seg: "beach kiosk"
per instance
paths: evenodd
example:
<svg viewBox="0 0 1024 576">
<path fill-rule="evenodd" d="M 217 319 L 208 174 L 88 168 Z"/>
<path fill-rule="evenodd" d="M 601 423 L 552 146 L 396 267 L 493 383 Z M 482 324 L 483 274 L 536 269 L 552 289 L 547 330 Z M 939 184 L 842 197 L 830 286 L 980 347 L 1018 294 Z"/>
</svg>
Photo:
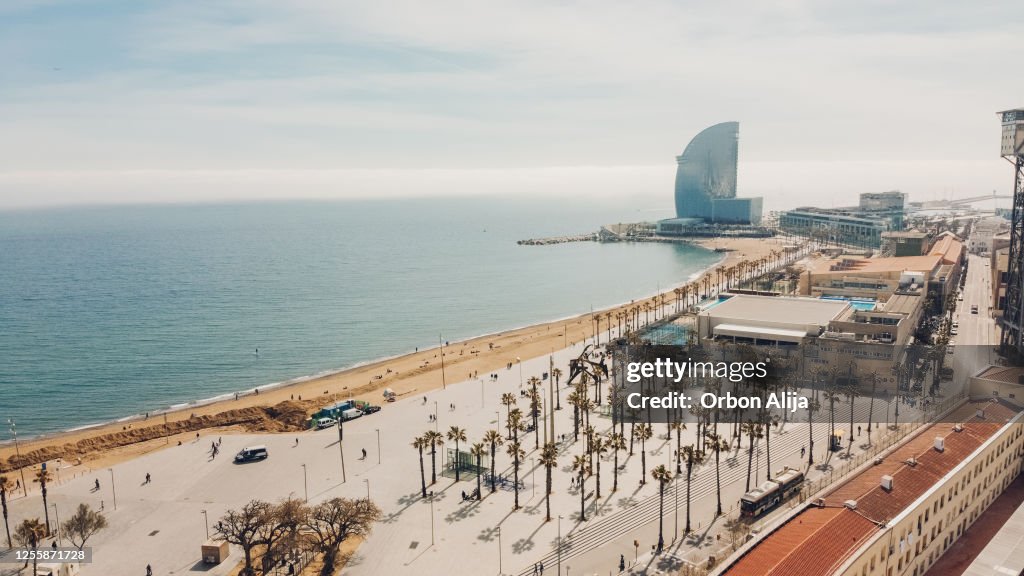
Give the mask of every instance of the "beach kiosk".
<svg viewBox="0 0 1024 576">
<path fill-rule="evenodd" d="M 230 550 L 228 542 L 217 540 L 208 540 L 202 544 L 202 559 L 204 564 L 211 565 L 217 565 L 226 560 L 229 554 Z"/>
</svg>

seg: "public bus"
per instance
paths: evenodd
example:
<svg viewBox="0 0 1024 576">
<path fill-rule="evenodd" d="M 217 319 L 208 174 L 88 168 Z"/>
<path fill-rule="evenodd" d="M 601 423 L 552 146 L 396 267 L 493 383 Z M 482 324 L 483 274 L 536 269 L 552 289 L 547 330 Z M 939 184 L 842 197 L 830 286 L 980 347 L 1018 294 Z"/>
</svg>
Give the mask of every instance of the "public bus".
<svg viewBox="0 0 1024 576">
<path fill-rule="evenodd" d="M 742 517 L 757 517 L 798 493 L 804 480 L 803 472 L 788 467 L 773 479 L 767 481 L 743 495 L 740 501 Z"/>
</svg>

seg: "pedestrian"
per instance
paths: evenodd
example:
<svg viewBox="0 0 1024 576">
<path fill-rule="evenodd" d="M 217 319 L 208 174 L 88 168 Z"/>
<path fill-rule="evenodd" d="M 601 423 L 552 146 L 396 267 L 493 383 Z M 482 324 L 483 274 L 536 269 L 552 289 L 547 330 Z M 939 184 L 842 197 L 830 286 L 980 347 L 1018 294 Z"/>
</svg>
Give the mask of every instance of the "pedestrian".
<svg viewBox="0 0 1024 576">
<path fill-rule="evenodd" d="M 97 478 L 95 481 L 95 490 L 98 491 L 100 490 L 100 482 Z M 18 488 L 20 488 L 20 481 L 17 483 L 19 484 Z"/>
<path fill-rule="evenodd" d="M 151 482 L 151 477 L 150 473 L 147 472 L 145 476 L 145 483 L 148 484 Z"/>
<path fill-rule="evenodd" d="M 146 576 L 153 576 L 153 572 L 151 566 L 152 565 L 147 564 L 146 569 Z"/>
<path fill-rule="evenodd" d="M 859 424 L 857 428 L 858 432 L 858 438 L 861 434 L 861 427 Z"/>
<path fill-rule="evenodd" d="M 534 576 L 536 576 L 538 573 L 538 564 L 535 563 L 533 567 L 533 572 Z"/>
<path fill-rule="evenodd" d="M 367 452 L 364 447 L 362 450 L 361 448 L 362 459 L 364 459 L 365 460 L 367 456 Z"/>
<path fill-rule="evenodd" d="M 299 438 L 296 437 L 295 440 L 295 446 L 298 446 L 299 442 Z"/>
<path fill-rule="evenodd" d="M 620 572 L 624 571 L 626 566 L 625 563 L 624 554 L 620 554 L 620 558 L 619 567 Z"/>
<path fill-rule="evenodd" d="M 543 561 L 542 560 L 539 564 L 539 571 L 540 575 L 543 575 L 544 567 Z"/>
<path fill-rule="evenodd" d="M 806 446 L 803 446 L 801 449 L 801 458 L 803 458 L 805 456 L 806 452 Z"/>
<path fill-rule="evenodd" d="M 200 433 L 198 432 L 196 432 L 196 438 L 197 442 L 200 436 Z"/>
</svg>

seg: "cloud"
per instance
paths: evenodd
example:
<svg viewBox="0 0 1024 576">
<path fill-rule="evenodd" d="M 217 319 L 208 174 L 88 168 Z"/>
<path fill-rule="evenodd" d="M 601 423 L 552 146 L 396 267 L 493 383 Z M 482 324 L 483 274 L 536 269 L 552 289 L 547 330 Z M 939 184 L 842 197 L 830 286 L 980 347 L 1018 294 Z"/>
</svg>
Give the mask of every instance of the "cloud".
<svg viewBox="0 0 1024 576">
<path fill-rule="evenodd" d="M 281 173 L 372 170 L 377 175 L 430 169 L 516 171 L 568 166 L 646 166 L 671 172 L 674 157 L 701 127 L 723 120 L 741 121 L 741 162 L 787 166 L 871 163 L 921 167 L 918 176 L 899 177 L 902 185 L 932 193 L 949 162 L 975 165 L 979 183 L 1001 181 L 1004 168 L 995 156 L 999 131 L 993 111 L 1022 104 L 1011 99 L 1024 91 L 1024 78 L 1005 72 L 1022 18 L 996 3 L 912 2 L 906 4 L 791 1 L 767 3 L 650 1 L 638 4 L 606 2 L 278 2 L 256 0 L 139 5 L 111 2 L 83 14 L 62 5 L 27 3 L 7 10 L 0 49 L 0 172 L 129 174 L 142 169 L 172 185 L 174 171 L 193 173 L 273 170 Z M 840 170 L 863 190 L 880 186 L 871 174 Z M 0 189 L 0 206 L 20 204 L 7 189 Z M 196 191 L 181 189 L 180 199 L 195 199 Z"/>
</svg>

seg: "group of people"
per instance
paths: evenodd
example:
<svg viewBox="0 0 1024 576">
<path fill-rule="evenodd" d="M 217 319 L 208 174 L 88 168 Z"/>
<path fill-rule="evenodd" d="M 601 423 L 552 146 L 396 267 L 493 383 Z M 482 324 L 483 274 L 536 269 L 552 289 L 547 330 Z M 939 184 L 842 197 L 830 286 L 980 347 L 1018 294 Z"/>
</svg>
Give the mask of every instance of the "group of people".
<svg viewBox="0 0 1024 576">
<path fill-rule="evenodd" d="M 214 459 L 219 453 L 222 438 L 219 437 L 216 441 L 211 442 L 211 459 Z"/>
</svg>

